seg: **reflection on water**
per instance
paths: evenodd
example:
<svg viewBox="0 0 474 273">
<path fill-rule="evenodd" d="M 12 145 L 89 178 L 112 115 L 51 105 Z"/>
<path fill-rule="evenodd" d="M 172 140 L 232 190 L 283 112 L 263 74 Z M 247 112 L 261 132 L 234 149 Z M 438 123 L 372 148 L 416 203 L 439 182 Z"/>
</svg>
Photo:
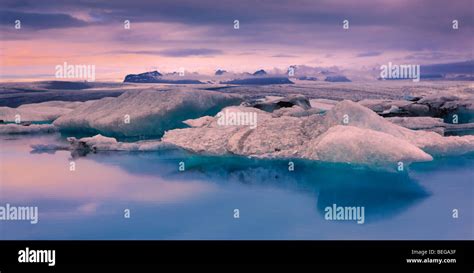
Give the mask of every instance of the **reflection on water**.
<svg viewBox="0 0 474 273">
<path fill-rule="evenodd" d="M 7 239 L 275 239 L 437 239 L 472 238 L 473 156 L 437 160 L 433 162 L 414 165 L 407 172 L 397 173 L 372 170 L 341 165 L 318 163 L 296 160 L 294 171 L 288 171 L 288 160 L 260 160 L 237 157 L 203 157 L 175 150 L 150 153 L 126 153 L 116 152 L 89 154 L 84 157 L 74 158 L 66 151 L 32 154 L 30 144 L 58 142 L 58 136 L 22 137 L 10 139 L 1 138 L 1 169 L 0 204 L 39 205 L 40 221 L 36 226 L 21 222 L 0 222 L 0 239 Z M 328 221 L 324 219 L 324 209 L 335 204 L 342 206 L 365 206 L 365 224 L 359 225 L 353 221 Z M 453 220 L 451 213 L 453 208 L 460 209 L 461 217 Z M 76 164 L 76 171 L 69 171 L 69 163 L 72 159 Z M 124 209 L 131 209 L 131 219 L 124 218 Z M 180 162 L 184 162 L 186 170 L 181 173 L 178 168 Z M 236 207 L 240 212 L 240 219 L 233 218 Z"/>
</svg>

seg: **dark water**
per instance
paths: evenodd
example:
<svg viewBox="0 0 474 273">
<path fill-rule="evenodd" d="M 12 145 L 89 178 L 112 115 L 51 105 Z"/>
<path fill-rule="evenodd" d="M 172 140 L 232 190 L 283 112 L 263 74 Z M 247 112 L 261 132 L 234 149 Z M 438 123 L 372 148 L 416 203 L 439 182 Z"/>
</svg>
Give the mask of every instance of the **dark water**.
<svg viewBox="0 0 474 273">
<path fill-rule="evenodd" d="M 149 153 L 129 153 L 115 152 L 91 154 L 78 158 L 71 158 L 70 152 L 31 153 L 30 144 L 56 143 L 60 136 L 23 137 L 3 137 L 1 141 L 0 159 L 1 165 L 0 205 L 39 206 L 39 224 L 22 221 L 0 221 L 0 239 L 473 239 L 474 155 L 437 159 L 432 162 L 413 165 L 402 172 L 387 172 L 352 166 L 295 161 L 295 171 L 289 172 L 288 161 L 259 160 L 234 157 L 205 157 L 187 154 L 181 151 L 166 151 Z M 324 218 L 325 208 L 334 204 L 341 206 L 357 206 L 365 208 L 365 223 L 359 225 L 354 221 L 329 221 Z M 70 171 L 70 161 L 76 162 L 76 171 Z M 185 163 L 185 172 L 179 171 L 180 161 Z M 130 209 L 130 218 L 124 218 L 125 209 Z M 453 208 L 458 210 L 459 218 L 453 218 Z M 239 218 L 234 218 L 234 209 L 239 209 Z"/>
</svg>

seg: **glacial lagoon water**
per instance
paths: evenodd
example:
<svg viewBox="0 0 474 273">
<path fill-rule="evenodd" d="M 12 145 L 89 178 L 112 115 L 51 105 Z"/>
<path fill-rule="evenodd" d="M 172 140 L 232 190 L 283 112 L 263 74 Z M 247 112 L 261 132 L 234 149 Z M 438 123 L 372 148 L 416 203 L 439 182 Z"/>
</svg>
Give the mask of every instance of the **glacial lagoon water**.
<svg viewBox="0 0 474 273">
<path fill-rule="evenodd" d="M 437 159 L 433 162 L 414 164 L 403 172 L 378 171 L 360 167 L 297 161 L 293 172 L 288 171 L 288 160 L 262 160 L 233 157 L 203 157 L 175 150 L 140 153 L 104 152 L 73 158 L 68 151 L 34 153 L 29 145 L 53 143 L 65 140 L 59 135 L 42 136 L 0 136 L 0 205 L 39 206 L 39 224 L 31 224 L 26 221 L 0 221 L 0 240 L 30 239 L 318 239 L 473 239 L 474 155 Z M 334 204 L 341 206 L 363 206 L 365 210 L 365 224 L 358 224 L 354 221 L 329 221 L 324 218 L 325 208 Z M 185 162 L 185 172 L 179 172 L 179 162 Z M 76 171 L 70 171 L 70 160 L 76 163 Z M 130 218 L 123 217 L 126 209 L 130 209 Z M 239 218 L 234 218 L 234 209 L 239 209 Z M 458 218 L 453 218 L 453 209 L 458 209 Z"/>
</svg>

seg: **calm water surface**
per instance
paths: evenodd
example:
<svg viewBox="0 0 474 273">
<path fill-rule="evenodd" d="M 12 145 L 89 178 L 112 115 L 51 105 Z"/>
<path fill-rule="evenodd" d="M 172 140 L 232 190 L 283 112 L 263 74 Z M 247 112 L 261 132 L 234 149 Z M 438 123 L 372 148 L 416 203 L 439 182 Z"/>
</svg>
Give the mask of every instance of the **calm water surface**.
<svg viewBox="0 0 474 273">
<path fill-rule="evenodd" d="M 413 165 L 403 173 L 377 171 L 348 166 L 295 161 L 295 172 L 288 172 L 288 161 L 274 161 L 229 157 L 205 157 L 187 154 L 181 151 L 167 151 L 148 153 L 128 153 L 116 152 L 89 154 L 84 157 L 72 158 L 70 152 L 64 151 L 45 153 L 32 152 L 30 145 L 64 141 L 57 135 L 43 136 L 0 136 L 0 160 L 1 166 L 0 205 L 39 206 L 39 224 L 16 221 L 0 221 L 0 239 L 473 239 L 474 155 L 438 159 L 432 162 Z M 342 206 L 365 206 L 365 223 L 360 225 L 353 221 L 328 221 L 324 219 L 324 208 L 335 204 Z M 76 164 L 76 171 L 69 171 L 69 163 L 72 159 Z M 182 160 L 187 170 L 181 173 L 177 167 Z M 459 219 L 452 218 L 452 209 L 459 209 Z M 240 218 L 234 220 L 234 209 L 240 209 Z M 124 218 L 124 209 L 130 209 L 130 219 Z"/>
</svg>

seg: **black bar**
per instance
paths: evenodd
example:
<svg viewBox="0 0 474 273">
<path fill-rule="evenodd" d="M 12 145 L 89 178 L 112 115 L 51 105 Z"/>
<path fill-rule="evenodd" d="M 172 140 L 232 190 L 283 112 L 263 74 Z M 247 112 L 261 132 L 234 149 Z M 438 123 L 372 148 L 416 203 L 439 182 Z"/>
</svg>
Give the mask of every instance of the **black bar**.
<svg viewBox="0 0 474 273">
<path fill-rule="evenodd" d="M 156 264 L 224 264 L 230 263 L 265 264 L 319 264 L 342 265 L 399 265 L 417 268 L 422 267 L 456 267 L 470 265 L 472 273 L 473 251 L 473 241 L 0 241 L 0 272 L 9 272 L 2 269 L 14 267 L 19 268 L 66 268 L 77 265 L 92 267 L 102 265 L 113 265 L 118 266 Z M 50 267 L 45 263 L 18 263 L 19 250 L 23 250 L 27 248 L 37 250 L 55 250 L 56 258 L 56 266 Z M 408 264 L 407 259 L 428 259 L 448 259 L 452 263 L 435 264 L 430 262 L 419 264 Z M 432 252 L 421 255 L 424 250 Z M 413 249 L 419 253 L 412 253 Z"/>
</svg>

